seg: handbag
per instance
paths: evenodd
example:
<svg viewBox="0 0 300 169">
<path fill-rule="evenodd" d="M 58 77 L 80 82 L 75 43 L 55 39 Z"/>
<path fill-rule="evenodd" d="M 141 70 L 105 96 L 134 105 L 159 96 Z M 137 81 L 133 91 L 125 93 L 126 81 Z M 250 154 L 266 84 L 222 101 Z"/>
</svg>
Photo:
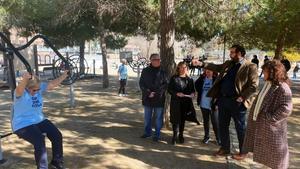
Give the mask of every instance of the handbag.
<svg viewBox="0 0 300 169">
<path fill-rule="evenodd" d="M 187 121 L 194 122 L 198 125 L 200 125 L 199 121 L 197 119 L 196 112 L 193 105 L 192 100 L 190 104 L 191 104 L 191 107 L 189 112 L 188 110 L 185 114 L 185 120 Z"/>
</svg>

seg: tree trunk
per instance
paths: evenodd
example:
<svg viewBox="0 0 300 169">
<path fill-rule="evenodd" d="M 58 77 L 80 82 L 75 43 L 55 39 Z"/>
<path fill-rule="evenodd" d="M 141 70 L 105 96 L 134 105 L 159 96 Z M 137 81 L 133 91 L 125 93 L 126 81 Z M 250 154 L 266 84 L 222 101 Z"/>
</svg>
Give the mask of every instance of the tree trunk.
<svg viewBox="0 0 300 169">
<path fill-rule="evenodd" d="M 86 70 L 84 63 L 84 57 L 85 45 L 85 41 L 84 40 L 80 42 L 80 56 L 79 57 L 80 61 L 79 59 L 80 73 L 79 71 L 80 75 L 83 75 L 85 72 L 85 68 Z"/>
<path fill-rule="evenodd" d="M 275 59 L 281 60 L 283 56 L 282 57 L 283 48 L 285 43 L 285 39 L 287 35 L 288 29 L 287 27 L 282 27 L 282 29 L 280 31 L 279 35 L 277 36 L 276 43 L 276 47 L 275 51 L 274 58 Z M 280 8 L 280 11 L 279 12 L 283 14 L 287 12 L 287 4 L 285 0 L 280 0 L 279 4 Z"/>
<path fill-rule="evenodd" d="M 174 0 L 160 0 L 161 7 L 160 12 L 161 17 L 160 28 L 160 53 L 162 62 L 162 66 L 163 68 L 167 73 L 168 78 L 170 78 L 173 73 L 175 66 L 174 54 L 174 50 L 173 46 L 174 46 L 175 31 L 174 10 Z M 167 94 L 165 106 L 165 116 L 164 118 L 165 122 L 165 126 L 170 129 L 169 125 L 170 95 Z"/>
<path fill-rule="evenodd" d="M 100 43 L 102 56 L 103 72 L 103 88 L 108 88 L 109 86 L 108 68 L 107 63 L 107 49 L 105 41 L 105 38 L 106 34 L 104 33 L 100 35 Z"/>
<path fill-rule="evenodd" d="M 146 54 L 144 57 L 147 58 L 149 58 L 150 54 L 150 51 L 151 45 L 153 41 L 152 40 L 148 40 L 148 44 Z"/>
<path fill-rule="evenodd" d="M 276 45 L 275 53 L 274 58 L 275 59 L 281 60 L 282 58 L 282 54 L 285 41 L 286 33 L 286 31 L 282 31 L 277 38 Z"/>
</svg>

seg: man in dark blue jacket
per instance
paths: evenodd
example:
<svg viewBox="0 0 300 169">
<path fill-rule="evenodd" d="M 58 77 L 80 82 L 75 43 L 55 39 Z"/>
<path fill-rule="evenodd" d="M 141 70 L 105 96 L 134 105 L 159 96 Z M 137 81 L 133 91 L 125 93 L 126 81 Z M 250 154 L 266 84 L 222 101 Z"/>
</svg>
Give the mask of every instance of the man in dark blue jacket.
<svg viewBox="0 0 300 169">
<path fill-rule="evenodd" d="M 165 92 L 167 88 L 167 77 L 165 72 L 161 69 L 160 62 L 160 56 L 157 54 L 151 54 L 150 58 L 151 62 L 150 66 L 143 69 L 139 83 L 140 87 L 142 91 L 142 103 L 144 107 L 144 134 L 140 138 L 146 138 L 152 136 L 152 129 L 151 125 L 152 113 L 155 112 L 156 121 L 155 124 L 155 133 L 153 137 L 153 141 L 157 142 L 160 138 L 160 131 L 162 127 L 163 123 L 163 117 L 165 98 Z"/>
</svg>

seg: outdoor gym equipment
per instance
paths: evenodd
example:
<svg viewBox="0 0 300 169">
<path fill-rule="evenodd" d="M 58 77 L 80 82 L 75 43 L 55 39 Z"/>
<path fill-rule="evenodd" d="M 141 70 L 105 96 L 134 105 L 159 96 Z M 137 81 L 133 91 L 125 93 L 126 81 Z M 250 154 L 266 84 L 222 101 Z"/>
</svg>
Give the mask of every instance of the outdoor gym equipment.
<svg viewBox="0 0 300 169">
<path fill-rule="evenodd" d="M 138 80 L 136 84 L 137 84 L 137 88 L 139 92 L 140 87 L 139 86 L 139 81 L 141 73 L 142 70 L 148 66 L 149 66 L 150 62 L 150 61 L 146 59 L 147 58 L 141 56 L 138 54 L 136 58 L 129 57 L 125 59 L 128 63 L 128 64 L 132 69 L 136 74 L 137 72 L 137 78 Z"/>
<path fill-rule="evenodd" d="M 137 59 L 135 59 L 131 57 L 126 58 L 126 60 L 128 63 L 128 64 L 132 69 L 135 73 L 139 73 L 140 71 L 141 70 L 149 65 L 149 59 L 148 61 L 145 57 L 141 57 L 139 54 L 136 58 Z"/>
<path fill-rule="evenodd" d="M 10 41 L 4 34 L 0 32 L 0 38 L 7 44 L 7 48 L 6 46 L 0 44 L 0 51 L 3 51 L 9 60 L 13 60 L 13 53 L 18 57 L 25 66 L 27 71 L 31 74 L 33 74 L 33 70 L 32 70 L 30 65 L 27 61 L 22 55 L 19 51 L 25 49 L 31 45 L 35 40 L 39 38 L 44 40 L 45 44 L 47 45 L 54 51 L 61 61 L 57 66 L 53 69 L 55 73 L 53 74 L 57 75 L 61 75 L 64 70 L 69 70 L 69 75 L 62 83 L 62 84 L 67 85 L 69 85 L 75 82 L 77 78 L 76 79 L 76 74 L 77 70 L 72 63 L 71 63 L 65 58 L 60 53 L 48 39 L 46 36 L 42 35 L 37 35 L 33 37 L 29 42 L 24 45 L 19 47 L 15 47 Z M 13 64 L 9 64 L 9 67 L 13 67 Z M 11 76 L 13 72 L 10 72 Z M 15 77 L 14 74 L 13 77 Z M 15 84 L 14 87 L 15 89 Z"/>
<path fill-rule="evenodd" d="M 25 49 L 31 45 L 36 39 L 40 38 L 44 40 L 45 44 L 49 46 L 56 54 L 59 57 L 60 61 L 53 65 L 53 72 L 55 73 L 56 77 L 60 76 L 63 72 L 65 70 L 69 70 L 68 76 L 62 83 L 62 84 L 67 85 L 71 85 L 72 92 L 73 90 L 73 86 L 72 84 L 76 81 L 78 72 L 77 73 L 77 69 L 71 61 L 63 57 L 60 53 L 48 39 L 48 38 L 42 35 L 37 35 L 35 36 L 29 41 L 24 45 L 19 47 L 15 47 L 5 35 L 1 32 L 0 33 L 0 37 L 5 44 L 0 44 L 0 49 L 4 54 L 4 55 L 8 60 L 8 80 L 11 91 L 12 100 L 14 97 L 14 91 L 16 87 L 16 80 L 13 60 L 14 58 L 14 54 L 16 55 L 25 66 L 26 70 L 32 75 L 33 75 L 33 71 L 29 63 L 19 51 Z M 2 151 L 1 146 L 1 138 L 3 138 L 13 134 L 14 133 L 6 133 L 8 134 L 0 135 L 0 164 L 4 163 L 6 160 L 3 159 Z M 74 102 L 74 95 L 71 93 L 72 96 L 71 101 L 73 100 Z"/>
</svg>

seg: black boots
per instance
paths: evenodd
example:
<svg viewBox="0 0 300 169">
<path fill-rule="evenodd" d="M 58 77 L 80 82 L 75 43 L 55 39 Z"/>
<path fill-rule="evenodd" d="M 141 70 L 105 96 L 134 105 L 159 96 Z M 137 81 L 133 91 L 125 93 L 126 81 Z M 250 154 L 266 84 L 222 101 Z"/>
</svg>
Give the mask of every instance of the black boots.
<svg viewBox="0 0 300 169">
<path fill-rule="evenodd" d="M 174 125 L 172 125 L 173 132 L 173 136 L 171 142 L 172 145 L 176 145 L 177 137 L 177 125 L 172 124 Z"/>
<path fill-rule="evenodd" d="M 184 138 L 182 133 L 180 133 L 178 139 L 177 138 L 177 132 L 175 135 L 173 132 L 173 136 L 171 142 L 174 146 L 176 143 L 177 142 L 181 144 L 184 143 Z"/>
<path fill-rule="evenodd" d="M 175 145 L 177 142 L 181 144 L 184 143 L 184 139 L 183 134 L 184 126 L 183 128 L 184 124 L 182 125 L 173 124 L 172 126 L 173 132 L 173 136 L 171 142 L 171 144 Z M 178 128 L 179 126 L 179 135 L 177 139 Z"/>
<path fill-rule="evenodd" d="M 174 132 L 173 135 L 171 142 L 172 145 L 176 145 L 177 136 L 177 132 L 176 135 Z"/>
<path fill-rule="evenodd" d="M 49 165 L 49 169 L 65 169 L 63 163 L 63 161 L 58 161 L 60 162 L 56 161 L 51 161 L 51 163 Z"/>
<path fill-rule="evenodd" d="M 184 140 L 183 133 L 179 133 L 178 142 L 182 144 L 184 143 Z"/>
</svg>

